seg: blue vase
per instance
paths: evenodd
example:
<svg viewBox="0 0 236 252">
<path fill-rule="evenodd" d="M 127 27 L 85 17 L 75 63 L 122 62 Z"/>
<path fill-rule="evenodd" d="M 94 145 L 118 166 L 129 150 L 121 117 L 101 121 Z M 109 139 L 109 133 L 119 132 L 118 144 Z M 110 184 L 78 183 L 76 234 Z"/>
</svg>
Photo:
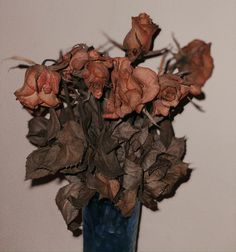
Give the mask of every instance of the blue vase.
<svg viewBox="0 0 236 252">
<path fill-rule="evenodd" d="M 98 194 L 96 194 L 90 201 L 88 205 L 83 209 L 83 242 L 84 252 L 132 252 L 136 251 L 136 248 L 139 225 L 141 204 L 137 202 L 132 214 L 130 217 L 124 217 L 116 207 L 108 200 L 98 200 Z"/>
</svg>

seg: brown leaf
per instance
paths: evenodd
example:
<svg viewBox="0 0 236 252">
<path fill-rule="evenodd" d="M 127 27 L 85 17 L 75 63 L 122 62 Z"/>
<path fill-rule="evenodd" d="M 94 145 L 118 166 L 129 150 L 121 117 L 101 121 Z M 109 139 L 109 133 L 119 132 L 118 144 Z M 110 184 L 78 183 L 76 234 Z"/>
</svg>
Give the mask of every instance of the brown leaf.
<svg viewBox="0 0 236 252">
<path fill-rule="evenodd" d="M 111 179 L 123 175 L 123 171 L 117 159 L 117 157 L 115 151 L 111 151 L 110 153 L 105 153 L 103 149 L 102 148 L 98 148 L 94 158 L 94 163 L 98 171 L 105 175 L 107 177 Z"/>
<path fill-rule="evenodd" d="M 73 121 L 68 121 L 64 126 L 64 128 L 57 133 L 58 142 L 51 146 L 44 147 L 34 151 L 28 156 L 26 164 L 26 179 L 34 179 L 57 173 L 61 169 L 77 165 L 82 161 L 85 146 L 85 142 L 82 129 L 80 125 Z M 69 173 L 69 170 L 66 171 Z"/>
<path fill-rule="evenodd" d="M 123 122 L 119 124 L 114 130 L 112 134 L 112 136 L 113 136 L 120 140 L 126 140 L 130 139 L 133 135 L 139 131 L 140 130 L 132 126 L 131 125 L 129 122 Z"/>
<path fill-rule="evenodd" d="M 139 164 L 137 164 L 134 162 L 126 158 L 124 165 L 124 173 L 125 173 L 123 177 L 123 188 L 124 188 L 131 191 L 136 190 L 137 190 L 140 185 L 142 181 L 142 169 Z"/>
<path fill-rule="evenodd" d="M 76 221 L 79 214 L 81 208 L 87 205 L 90 199 L 95 193 L 96 192 L 92 190 L 87 188 L 85 184 L 84 184 L 79 180 L 74 183 L 71 183 L 61 188 L 58 192 L 56 198 L 56 202 L 58 207 L 62 214 L 65 221 L 69 228 L 70 230 L 72 226 L 73 228 L 72 232 L 73 231 L 80 228 L 81 227 L 81 223 L 77 223 Z M 76 207 L 74 204 L 72 203 L 76 203 Z"/>
<path fill-rule="evenodd" d="M 144 171 L 147 171 L 156 161 L 157 156 L 166 151 L 166 149 L 162 143 L 159 136 L 155 132 L 154 138 L 153 140 L 149 134 L 148 140 L 149 140 L 144 146 L 144 151 L 142 155 L 142 160 L 141 165 Z"/>
<path fill-rule="evenodd" d="M 47 145 L 48 141 L 49 141 L 56 137 L 57 132 L 60 130 L 60 123 L 56 114 L 55 110 L 51 108 L 50 111 L 50 116 L 49 120 L 44 117 L 40 116 L 35 117 L 31 119 L 28 123 L 29 133 L 28 131 L 27 137 L 31 143 L 39 147 L 43 147 Z"/>
<path fill-rule="evenodd" d="M 31 143 L 37 146 L 42 147 L 46 145 L 47 143 L 47 133 L 48 119 L 47 119 L 43 117 L 39 116 L 37 117 L 33 117 L 28 123 L 29 133 L 28 131 L 27 137 Z"/>
<path fill-rule="evenodd" d="M 60 168 L 61 167 L 54 167 L 52 166 L 56 161 L 60 148 L 56 145 L 55 145 L 51 147 L 44 147 L 34 151 L 27 157 L 26 166 L 26 180 L 31 179 L 36 179 L 50 175 L 52 175 L 56 173 Z"/>
<path fill-rule="evenodd" d="M 168 195 L 172 192 L 177 181 L 183 177 L 187 175 L 188 165 L 188 164 L 181 162 L 177 163 L 179 164 L 172 165 L 169 169 L 161 171 L 160 169 L 156 169 L 153 173 L 149 174 L 146 171 L 145 175 L 145 179 L 144 190 L 147 190 L 148 193 L 152 195 L 152 197 L 157 199 L 161 196 Z"/>
<path fill-rule="evenodd" d="M 104 176 L 100 173 L 97 173 L 94 175 L 91 174 L 87 176 L 87 183 L 88 187 L 95 190 L 100 193 L 100 198 L 107 198 L 111 200 L 113 200 L 116 196 L 120 189 L 120 184 L 118 180 L 116 179 L 110 179 Z"/>
<path fill-rule="evenodd" d="M 60 122 L 56 113 L 55 109 L 51 108 L 50 107 L 49 113 L 50 111 L 50 116 L 47 127 L 47 137 L 48 141 L 56 137 L 57 133 L 60 131 L 61 127 Z"/>
<path fill-rule="evenodd" d="M 174 132 L 171 121 L 168 119 L 163 120 L 160 124 L 160 139 L 162 143 L 163 143 L 166 148 L 168 148 L 171 143 L 172 139 L 174 136 Z"/>
<path fill-rule="evenodd" d="M 145 206 L 153 211 L 157 211 L 158 209 L 157 202 L 148 191 L 146 191 L 146 190 L 142 192 L 139 198 L 140 198 L 141 203 L 145 205 Z"/>
<path fill-rule="evenodd" d="M 122 192 L 122 196 L 121 198 L 116 205 L 120 210 L 123 216 L 127 217 L 131 215 L 134 208 L 136 204 L 137 200 L 137 191 L 132 191 L 126 190 Z"/>
<path fill-rule="evenodd" d="M 163 195 L 167 195 L 171 193 L 174 187 L 174 186 L 179 179 L 187 175 L 188 165 L 188 164 L 181 162 L 171 167 L 171 169 L 169 169 L 166 175 L 162 180 L 162 181 L 166 186 L 165 185 L 165 190 L 163 191 Z"/>
<path fill-rule="evenodd" d="M 186 139 L 184 137 L 180 138 L 177 138 L 173 137 L 171 142 L 167 150 L 167 153 L 174 156 L 178 159 L 181 160 L 183 157 L 185 153 L 186 149 Z"/>
<path fill-rule="evenodd" d="M 161 179 L 160 174 L 158 170 L 155 171 L 149 175 L 146 172 L 145 175 L 145 180 L 144 189 L 148 191 L 152 196 L 152 197 L 156 199 L 161 196 L 161 194 L 166 190 L 164 189 L 168 186 L 164 182 L 159 179 Z"/>
</svg>

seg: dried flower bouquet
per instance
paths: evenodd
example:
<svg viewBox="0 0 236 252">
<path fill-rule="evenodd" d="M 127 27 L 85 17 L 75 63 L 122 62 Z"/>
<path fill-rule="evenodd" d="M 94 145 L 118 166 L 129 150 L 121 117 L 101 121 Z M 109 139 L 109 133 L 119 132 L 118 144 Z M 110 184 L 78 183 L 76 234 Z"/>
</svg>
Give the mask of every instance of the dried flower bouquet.
<svg viewBox="0 0 236 252">
<path fill-rule="evenodd" d="M 107 52 L 102 52 L 84 44 L 75 45 L 70 51 L 61 54 L 57 60 L 44 60 L 42 64 L 37 64 L 28 60 L 28 65 L 19 65 L 20 68 L 27 68 L 23 86 L 15 92 L 17 98 L 27 111 L 31 113 L 32 117 L 28 124 L 29 130 L 27 137 L 31 143 L 37 147 L 27 158 L 26 167 L 26 179 L 38 179 L 48 176 L 58 176 L 68 180 L 69 184 L 60 189 L 56 197 L 56 202 L 70 230 L 74 231 L 81 226 L 77 218 L 81 210 L 97 192 L 100 198 L 109 198 L 124 216 L 130 216 L 137 200 L 150 209 L 157 210 L 157 201 L 168 195 L 175 189 L 176 183 L 188 173 L 188 164 L 183 161 L 185 150 L 185 139 L 175 137 L 171 122 L 181 108 L 189 102 L 195 96 L 199 95 L 203 86 L 212 73 L 213 69 L 213 60 L 210 54 L 211 45 L 197 38 L 182 48 L 174 38 L 176 50 L 166 48 L 156 51 L 152 50 L 154 40 L 161 30 L 146 13 L 141 13 L 136 17 L 132 17 L 132 27 L 126 36 L 122 45 L 109 38 L 110 42 L 124 51 L 126 56 L 118 57 L 110 57 Z M 138 65 L 148 58 L 161 56 L 158 73 L 149 68 Z"/>
</svg>

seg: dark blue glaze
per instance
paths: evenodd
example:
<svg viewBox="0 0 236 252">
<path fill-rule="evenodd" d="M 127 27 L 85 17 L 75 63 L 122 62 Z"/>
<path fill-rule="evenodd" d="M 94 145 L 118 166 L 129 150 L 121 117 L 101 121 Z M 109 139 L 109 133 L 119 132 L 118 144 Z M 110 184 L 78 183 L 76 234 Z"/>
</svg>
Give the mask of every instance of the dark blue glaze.
<svg viewBox="0 0 236 252">
<path fill-rule="evenodd" d="M 133 252 L 136 250 L 136 246 L 138 230 L 140 213 L 140 204 L 141 203 L 137 202 L 136 206 L 131 216 L 127 218 L 122 216 L 119 210 L 108 200 L 98 200 L 98 195 L 95 195 L 90 201 L 88 205 L 83 209 L 83 228 L 84 252 Z"/>
</svg>

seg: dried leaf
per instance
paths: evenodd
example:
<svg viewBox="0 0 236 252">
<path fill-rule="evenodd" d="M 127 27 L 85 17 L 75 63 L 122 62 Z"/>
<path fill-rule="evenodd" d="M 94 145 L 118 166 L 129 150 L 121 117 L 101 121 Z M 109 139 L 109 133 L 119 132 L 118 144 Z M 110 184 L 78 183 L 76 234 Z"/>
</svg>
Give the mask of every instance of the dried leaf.
<svg viewBox="0 0 236 252">
<path fill-rule="evenodd" d="M 123 216 L 127 217 L 131 215 L 134 208 L 136 204 L 137 200 L 137 191 L 132 191 L 126 190 L 122 192 L 122 196 L 121 198 L 116 205 L 120 210 Z"/>
<path fill-rule="evenodd" d="M 48 138 L 47 137 L 47 133 L 48 119 L 40 116 L 39 117 L 35 117 L 31 119 L 28 123 L 29 133 L 28 131 L 27 137 L 31 143 L 37 146 L 42 147 L 46 145 L 47 143 Z"/>
<path fill-rule="evenodd" d="M 56 202 L 58 207 L 62 214 L 64 219 L 70 230 L 75 231 L 75 230 L 80 228 L 81 227 L 81 223 L 77 223 L 77 218 L 80 212 L 81 208 L 87 205 L 90 199 L 95 193 L 95 191 L 87 188 L 82 182 L 78 180 L 74 183 L 70 183 L 70 184 L 63 187 L 58 191 L 56 198 Z"/>
<path fill-rule="evenodd" d="M 165 185 L 165 190 L 163 191 L 163 195 L 167 195 L 171 193 L 177 181 L 183 177 L 187 175 L 188 165 L 188 164 L 181 162 L 171 167 L 171 169 L 169 169 L 166 175 L 162 180 L 162 181 L 166 186 Z"/>
<path fill-rule="evenodd" d="M 49 147 L 44 147 L 34 151 L 28 156 L 26 164 L 26 179 L 34 179 L 57 173 L 61 169 L 70 167 L 79 164 L 82 160 L 84 152 L 85 144 L 83 133 L 81 126 L 77 123 L 73 121 L 68 121 L 64 126 L 62 130 L 58 132 L 57 136 L 58 142 L 53 145 Z M 66 171 L 69 173 L 69 170 Z"/>
<path fill-rule="evenodd" d="M 132 126 L 131 125 L 129 122 L 123 122 L 119 124 L 114 130 L 112 134 L 112 136 L 113 136 L 120 140 L 129 140 L 133 135 L 139 131 L 140 130 Z"/>
<path fill-rule="evenodd" d="M 171 142 L 167 150 L 167 153 L 176 157 L 177 159 L 181 160 L 183 157 L 185 153 L 186 147 L 186 140 L 183 136 L 182 138 L 177 138 L 173 137 Z"/>
<path fill-rule="evenodd" d="M 115 151 L 113 151 L 107 154 L 104 151 L 102 148 L 98 148 L 95 155 L 94 159 L 94 163 L 98 171 L 105 175 L 107 177 L 111 179 L 123 175 L 123 171 L 117 159 L 117 157 L 115 153 Z"/>
<path fill-rule="evenodd" d="M 126 158 L 124 165 L 124 173 L 125 173 L 123 177 L 123 187 L 128 190 L 132 191 L 133 190 L 137 190 L 140 185 L 142 181 L 142 169 L 139 164 L 137 164 L 134 162 Z"/>
<path fill-rule="evenodd" d="M 54 138 L 55 138 L 57 134 L 60 130 L 61 129 L 60 122 L 56 113 L 54 109 L 50 108 L 49 113 L 50 111 L 50 118 L 48 122 L 47 129 L 47 140 L 49 141 Z"/>
<path fill-rule="evenodd" d="M 168 119 L 164 120 L 163 120 L 160 125 L 160 139 L 162 143 L 163 143 L 166 148 L 168 148 L 171 142 L 173 137 L 174 137 L 174 132 L 171 121 Z"/>
<path fill-rule="evenodd" d="M 151 193 L 147 193 L 149 192 L 145 190 L 145 191 L 141 193 L 140 197 L 139 197 L 142 204 L 145 205 L 145 206 L 153 211 L 157 211 L 158 210 L 157 201 L 149 194 Z"/>
<path fill-rule="evenodd" d="M 95 190 L 100 193 L 100 198 L 107 198 L 111 200 L 113 200 L 116 196 L 118 192 L 120 189 L 120 184 L 118 180 L 114 179 L 109 179 L 101 174 L 102 173 L 96 173 L 97 174 L 93 175 L 92 174 L 87 176 L 87 186 L 90 188 Z"/>
</svg>

